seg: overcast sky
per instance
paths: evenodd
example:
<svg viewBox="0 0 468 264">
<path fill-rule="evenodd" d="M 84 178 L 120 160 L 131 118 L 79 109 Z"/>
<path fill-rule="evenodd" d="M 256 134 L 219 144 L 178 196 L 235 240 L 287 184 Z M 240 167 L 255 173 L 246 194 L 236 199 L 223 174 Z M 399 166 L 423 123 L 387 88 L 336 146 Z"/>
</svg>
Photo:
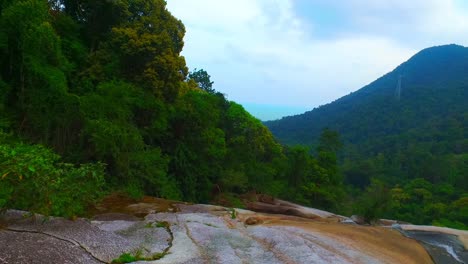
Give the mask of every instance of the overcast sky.
<svg viewBox="0 0 468 264">
<path fill-rule="evenodd" d="M 240 103 L 255 116 L 263 120 L 276 119 L 286 115 L 298 114 L 334 100 L 360 88 L 393 69 L 420 50 L 432 46 L 455 43 L 468 46 L 468 1 L 460 0 L 167 0 L 169 10 L 186 25 L 185 46 L 183 52 L 190 69 L 203 68 L 211 75 L 215 89 L 228 95 L 228 99 Z"/>
</svg>

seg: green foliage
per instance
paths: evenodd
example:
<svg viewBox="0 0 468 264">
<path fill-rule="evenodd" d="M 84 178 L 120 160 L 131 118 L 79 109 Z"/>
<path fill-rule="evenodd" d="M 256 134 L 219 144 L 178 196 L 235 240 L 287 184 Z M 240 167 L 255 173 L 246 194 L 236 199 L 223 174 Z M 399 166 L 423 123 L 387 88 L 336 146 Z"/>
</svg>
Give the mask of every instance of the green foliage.
<svg viewBox="0 0 468 264">
<path fill-rule="evenodd" d="M 162 222 L 157 222 L 156 225 L 156 227 L 161 228 L 169 228 L 170 226 L 170 224 L 166 221 L 160 221 Z"/>
<path fill-rule="evenodd" d="M 0 78 L 0 132 L 6 130 L 10 127 L 10 119 L 8 114 L 7 113 L 7 107 L 5 106 L 6 100 L 6 96 L 9 92 L 9 88 Z"/>
<path fill-rule="evenodd" d="M 83 164 L 78 167 L 71 164 L 59 162 L 60 157 L 44 147 L 37 145 L 27 145 L 20 143 L 9 144 L 0 142 L 0 172 L 1 176 L 0 199 L 0 208 L 10 207 L 17 208 L 47 215 L 62 215 L 70 217 L 83 214 L 87 206 L 96 201 L 102 193 L 104 168 L 103 164 Z"/>
<path fill-rule="evenodd" d="M 125 253 L 121 255 L 120 254 L 119 258 L 112 260 L 112 263 L 129 263 L 134 262 L 139 260 L 139 258 L 130 254 L 131 253 Z"/>
<path fill-rule="evenodd" d="M 169 13 L 165 7 L 166 3 L 162 0 L 149 1 L 139 0 L 128 4 L 123 3 L 117 7 L 122 12 L 117 24 L 112 27 L 107 39 L 103 40 L 101 47 L 96 54 L 97 65 L 92 69 L 97 75 L 109 80 L 116 75 L 123 76 L 126 80 L 137 83 L 156 96 L 172 102 L 177 96 L 180 82 L 186 78 L 187 70 L 184 58 L 179 55 L 183 46 L 183 38 L 185 31 L 183 24 Z"/>
<path fill-rule="evenodd" d="M 223 177 L 220 179 L 220 183 L 223 188 L 227 191 L 237 193 L 242 193 L 247 191 L 248 189 L 248 179 L 244 172 L 242 171 L 235 170 L 229 169 L 231 170 L 225 170 L 224 173 Z"/>
<path fill-rule="evenodd" d="M 226 145 L 231 151 L 226 155 L 227 159 L 225 164 L 226 168 L 230 168 L 244 173 L 248 180 L 250 187 L 262 191 L 268 191 L 267 187 L 279 174 L 280 167 L 279 166 L 280 160 L 285 159 L 282 147 L 276 141 L 268 130 L 262 124 L 243 109 L 243 107 L 231 101 L 225 114 L 226 124 Z"/>
<path fill-rule="evenodd" d="M 231 219 L 236 219 L 237 217 L 237 211 L 233 208 L 231 208 L 229 209 L 230 213 Z"/>
<path fill-rule="evenodd" d="M 143 190 L 143 186 L 135 181 L 129 181 L 124 188 L 124 192 L 131 198 L 137 200 L 138 200 L 144 197 L 145 194 Z"/>
<path fill-rule="evenodd" d="M 446 226 L 463 229 L 467 228 L 462 226 L 468 221 L 468 211 L 465 209 L 467 204 L 467 199 L 456 194 L 454 187 L 448 184 L 443 184 L 435 185 L 421 178 L 410 181 L 402 187 L 397 186 L 390 190 L 391 198 L 388 209 L 385 216 L 399 219 L 411 222 L 417 224 L 421 224 L 434 223 L 438 225 Z M 454 197 L 460 197 L 454 201 Z"/>
<path fill-rule="evenodd" d="M 194 71 L 189 73 L 188 78 L 189 80 L 193 80 L 200 88 L 201 89 L 209 93 L 214 93 L 215 91 L 213 88 L 213 83 L 210 78 L 211 77 L 206 71 L 202 69 L 198 70 L 195 67 Z"/>
<path fill-rule="evenodd" d="M 388 209 L 390 201 L 390 194 L 388 189 L 383 182 L 373 179 L 370 185 L 366 189 L 364 193 L 359 198 L 356 204 L 355 212 L 364 217 L 365 221 L 370 223 L 384 216 Z"/>
<path fill-rule="evenodd" d="M 430 224 L 431 222 L 459 227 L 468 223 L 467 219 L 450 208 L 452 203 L 462 198 L 468 191 L 468 149 L 466 127 L 468 127 L 468 104 L 466 104 L 468 80 L 466 72 L 468 65 L 468 48 L 454 45 L 449 45 L 425 49 L 396 69 L 357 91 L 326 105 L 300 115 L 283 118 L 266 124 L 281 142 L 293 145 L 304 144 L 317 147 L 318 165 L 330 173 L 328 179 L 337 182 L 344 181 L 348 186 L 348 199 L 357 209 L 344 208 L 351 213 L 361 212 L 376 217 L 384 217 L 408 221 L 417 224 Z M 370 191 L 379 187 L 372 183 L 372 177 L 389 189 L 391 200 L 386 208 L 374 208 L 374 213 L 366 212 L 362 206 L 373 208 L 373 201 L 366 203 L 363 197 L 380 200 L 385 197 L 372 196 Z M 333 143 L 334 133 L 319 134 L 327 127 L 339 133 L 344 145 L 337 155 L 330 154 L 329 150 L 339 148 L 340 144 Z M 399 101 L 395 96 L 395 88 L 400 75 L 403 75 L 402 84 L 402 95 Z M 313 192 L 315 180 L 308 189 Z"/>
<path fill-rule="evenodd" d="M 128 177 L 134 181 L 139 181 L 145 193 L 150 195 L 176 200 L 181 199 L 181 193 L 177 186 L 174 178 L 168 176 L 167 172 L 168 168 L 168 158 L 162 154 L 158 148 L 137 152 L 131 155 L 129 160 L 130 168 Z"/>
<path fill-rule="evenodd" d="M 2 186 L 1 207 L 19 207 L 49 214 L 70 215 L 83 212 L 84 204 L 94 200 L 93 192 L 101 189 L 103 176 L 111 189 L 124 190 L 133 197 L 141 197 L 146 194 L 173 199 L 182 199 L 194 201 L 209 201 L 212 197 L 213 186 L 221 186 L 224 192 L 243 192 L 256 188 L 268 191 L 269 182 L 280 174 L 277 166 L 282 158 L 282 149 L 265 127 L 238 105 L 227 101 L 224 96 L 213 89 L 209 74 L 205 70 L 193 71 L 188 78 L 184 58 L 180 55 L 183 45 L 184 25 L 167 11 L 165 1 L 58 1 L 23 0 L 1 3 L 0 30 L 0 130 L 11 132 L 29 143 L 2 144 L 4 162 L 12 158 L 10 148 L 32 153 L 36 157 L 18 156 L 24 164 L 7 164 L 9 169 L 2 180 L 9 183 Z M 62 163 L 58 155 L 38 143 L 52 148 L 70 163 Z M 44 160 L 43 167 L 37 167 L 38 160 Z M 70 204 L 72 200 L 78 201 L 75 206 Z M 107 164 L 105 172 L 101 162 Z"/>
<path fill-rule="evenodd" d="M 123 263 L 129 263 L 139 261 L 152 261 L 160 259 L 164 257 L 164 256 L 169 253 L 165 252 L 155 253 L 154 255 L 150 257 L 146 257 L 142 256 L 142 250 L 138 250 L 135 254 L 127 253 L 123 253 L 123 254 L 119 256 L 119 258 L 112 260 L 111 264 L 112 263 L 120 264 Z"/>
<path fill-rule="evenodd" d="M 232 193 L 228 193 L 224 194 L 219 198 L 223 200 L 222 204 L 225 206 L 226 206 L 234 208 L 245 208 L 245 204 L 244 203 L 238 196 L 233 194 L 234 192 Z"/>
</svg>

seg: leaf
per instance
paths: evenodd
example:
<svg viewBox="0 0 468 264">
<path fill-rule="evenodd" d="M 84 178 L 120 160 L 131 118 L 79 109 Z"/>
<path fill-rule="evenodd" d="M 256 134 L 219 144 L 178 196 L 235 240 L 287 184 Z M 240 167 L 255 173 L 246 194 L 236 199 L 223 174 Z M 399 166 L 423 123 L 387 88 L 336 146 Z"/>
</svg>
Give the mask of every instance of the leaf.
<svg viewBox="0 0 468 264">
<path fill-rule="evenodd" d="M 34 172 L 36 172 L 35 168 L 32 166 L 28 166 L 29 171 Z"/>
<path fill-rule="evenodd" d="M 2 180 L 10 173 L 8 172 L 4 174 L 3 174 L 1 178 Z"/>
</svg>

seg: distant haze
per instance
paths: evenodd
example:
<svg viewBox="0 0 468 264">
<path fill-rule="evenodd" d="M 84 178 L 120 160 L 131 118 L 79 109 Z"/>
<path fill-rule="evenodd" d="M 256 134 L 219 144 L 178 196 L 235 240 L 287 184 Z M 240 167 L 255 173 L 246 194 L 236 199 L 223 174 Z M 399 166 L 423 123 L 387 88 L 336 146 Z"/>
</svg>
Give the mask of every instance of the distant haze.
<svg viewBox="0 0 468 264">
<path fill-rule="evenodd" d="M 184 55 L 190 68 L 204 68 L 212 77 L 215 89 L 228 95 L 229 99 L 240 103 L 255 116 L 263 120 L 270 120 L 293 114 L 298 114 L 329 102 L 358 89 L 393 69 L 423 48 L 450 43 L 467 44 L 468 26 L 468 4 L 461 0 L 376 0 L 372 1 L 356 0 L 339 1 L 335 0 L 196 0 L 168 0 L 168 9 L 185 24 L 186 28 Z"/>
</svg>

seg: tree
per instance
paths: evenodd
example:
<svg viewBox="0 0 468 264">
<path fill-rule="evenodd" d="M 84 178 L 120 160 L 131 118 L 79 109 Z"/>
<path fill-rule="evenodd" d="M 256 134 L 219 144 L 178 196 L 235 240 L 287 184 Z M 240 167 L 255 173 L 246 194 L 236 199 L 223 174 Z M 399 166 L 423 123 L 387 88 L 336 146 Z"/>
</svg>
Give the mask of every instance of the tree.
<svg viewBox="0 0 468 264">
<path fill-rule="evenodd" d="M 343 144 L 337 131 L 330 130 L 329 128 L 324 128 L 326 129 L 323 129 L 319 139 L 319 144 L 317 148 L 317 152 L 332 152 L 337 153 L 343 148 Z"/>
<path fill-rule="evenodd" d="M 10 88 L 7 95 L 8 106 L 16 116 L 16 124 L 13 124 L 19 133 L 29 136 L 35 140 L 47 144 L 52 144 L 56 149 L 62 152 L 66 146 L 70 146 L 76 136 L 68 129 L 71 124 L 80 123 L 77 98 L 68 94 L 66 74 L 68 63 L 62 53 L 60 38 L 56 33 L 52 25 L 47 3 L 39 0 L 25 0 L 12 3 L 2 11 L 0 22 L 0 77 Z"/>
<path fill-rule="evenodd" d="M 317 148 L 317 157 L 318 165 L 323 168 L 327 171 L 328 179 L 329 183 L 337 186 L 342 184 L 342 176 L 339 172 L 337 155 L 339 150 L 341 150 L 342 146 L 343 146 L 338 133 L 335 131 L 330 130 L 327 128 L 323 130 L 319 140 L 319 144 Z"/>
<path fill-rule="evenodd" d="M 301 186 L 305 182 L 310 180 L 311 168 L 310 170 L 311 161 L 311 157 L 309 153 L 309 149 L 301 146 L 297 146 L 289 149 L 288 154 L 288 180 L 291 187 L 297 188 Z"/>
<path fill-rule="evenodd" d="M 116 75 L 123 77 L 128 81 L 134 83 L 148 91 L 152 92 L 155 96 L 171 103 L 177 98 L 181 83 L 186 77 L 188 70 L 186 66 L 184 57 L 180 56 L 183 46 L 183 39 L 185 32 L 185 28 L 181 21 L 177 19 L 167 10 L 165 1 L 161 0 L 137 0 L 124 2 L 124 10 L 121 21 L 118 25 L 113 26 L 105 42 L 100 45 L 100 49 L 96 51 L 92 60 L 93 66 L 88 70 L 92 76 L 96 76 L 98 81 L 113 79 Z"/>
<path fill-rule="evenodd" d="M 383 217 L 387 211 L 390 205 L 391 197 L 390 192 L 383 182 L 376 179 L 372 179 L 370 185 L 366 189 L 362 196 L 360 196 L 356 205 L 356 209 L 357 213 L 363 216 L 365 220 L 370 223 L 379 218 Z"/>
<path fill-rule="evenodd" d="M 215 93 L 215 89 L 212 88 L 214 82 L 211 81 L 211 77 L 206 71 L 202 69 L 198 70 L 195 67 L 194 71 L 190 72 L 188 76 L 188 80 L 192 80 L 196 82 L 200 88 L 201 89 L 209 93 Z"/>
</svg>

